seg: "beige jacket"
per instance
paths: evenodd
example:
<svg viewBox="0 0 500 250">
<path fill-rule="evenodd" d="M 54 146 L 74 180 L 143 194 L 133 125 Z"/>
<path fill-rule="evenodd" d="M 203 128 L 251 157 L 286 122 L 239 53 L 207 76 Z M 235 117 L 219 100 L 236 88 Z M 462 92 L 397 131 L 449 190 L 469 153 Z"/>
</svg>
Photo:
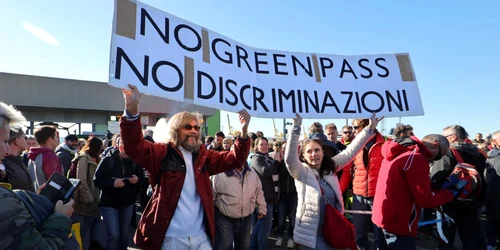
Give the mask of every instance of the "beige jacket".
<svg viewBox="0 0 500 250">
<path fill-rule="evenodd" d="M 75 193 L 74 199 L 75 203 L 74 208 L 74 213 L 79 215 L 90 216 L 99 216 L 98 202 L 100 194 L 100 190 L 96 188 L 93 184 L 93 180 L 97 167 L 97 163 L 93 160 L 91 156 L 85 153 L 81 152 L 77 155 L 76 155 L 73 161 L 77 161 L 77 179 L 81 179 L 81 183 L 78 189 Z"/>
<path fill-rule="evenodd" d="M 243 218 L 253 213 L 257 204 L 259 214 L 266 214 L 267 212 L 266 203 L 262 189 L 262 185 L 256 173 L 248 167 L 245 167 L 243 179 L 243 183 L 241 183 L 240 178 L 232 171 L 221 173 L 212 177 L 212 182 L 214 194 L 215 206 L 220 210 L 222 214 L 231 218 Z"/>
</svg>

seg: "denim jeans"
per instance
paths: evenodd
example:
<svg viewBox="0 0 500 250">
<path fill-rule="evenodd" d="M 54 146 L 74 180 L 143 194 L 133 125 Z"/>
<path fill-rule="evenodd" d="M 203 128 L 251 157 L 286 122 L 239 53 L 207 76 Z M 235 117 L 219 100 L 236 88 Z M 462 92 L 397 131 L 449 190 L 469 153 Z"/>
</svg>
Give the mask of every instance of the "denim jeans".
<svg viewBox="0 0 500 250">
<path fill-rule="evenodd" d="M 293 239 L 293 233 L 295 222 L 298 200 L 296 192 L 295 194 L 283 194 L 280 196 L 280 200 L 278 208 L 278 226 L 277 235 L 283 237 L 285 229 L 286 221 L 286 217 L 288 217 L 289 221 L 288 233 L 289 239 Z"/>
<path fill-rule="evenodd" d="M 99 236 L 100 230 L 100 220 L 99 216 L 90 216 L 78 215 L 78 221 L 80 224 L 80 231 L 82 242 L 82 246 L 83 250 L 85 250 L 89 249 L 90 242 L 93 241 L 99 241 L 100 235 Z"/>
<path fill-rule="evenodd" d="M 250 234 L 252 223 L 252 214 L 242 218 L 231 218 L 224 215 L 216 207 L 215 212 L 215 240 L 214 249 L 221 250 L 233 250 L 233 241 L 234 243 L 234 250 L 244 250 L 249 249 L 250 241 Z"/>
<path fill-rule="evenodd" d="M 374 225 L 371 220 L 371 215 L 359 214 L 353 214 L 353 223 L 355 228 L 356 234 L 356 242 L 359 247 L 366 250 L 371 249 L 376 249 L 379 244 L 378 240 L 380 232 L 377 226 Z M 356 195 L 354 195 L 352 207 L 353 210 L 372 211 L 373 201 L 373 197 L 369 198 Z M 370 247 L 370 241 L 369 243 L 368 233 L 370 228 L 372 226 L 375 240 L 375 247 Z"/>
<path fill-rule="evenodd" d="M 128 246 L 129 233 L 130 229 L 130 224 L 133 211 L 134 205 L 131 205 L 126 207 L 121 208 L 105 207 L 100 207 L 100 211 L 106 226 L 107 239 L 106 240 L 106 250 L 126 250 Z"/>
<path fill-rule="evenodd" d="M 273 210 L 274 204 L 267 204 L 267 212 L 265 216 L 257 220 L 255 224 L 252 232 L 251 237 L 250 249 L 267 250 L 268 248 L 268 238 L 271 231 L 273 214 Z"/>
</svg>

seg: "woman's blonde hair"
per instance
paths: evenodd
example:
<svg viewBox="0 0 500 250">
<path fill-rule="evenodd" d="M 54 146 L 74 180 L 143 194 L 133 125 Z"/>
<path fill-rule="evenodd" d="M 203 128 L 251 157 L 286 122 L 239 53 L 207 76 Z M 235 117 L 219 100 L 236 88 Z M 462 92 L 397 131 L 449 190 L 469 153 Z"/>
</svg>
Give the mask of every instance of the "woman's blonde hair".
<svg viewBox="0 0 500 250">
<path fill-rule="evenodd" d="M 179 141 L 178 132 L 184 125 L 189 123 L 194 120 L 196 121 L 196 125 L 201 126 L 203 119 L 202 115 L 198 113 L 194 113 L 183 111 L 185 112 L 180 112 L 171 117 L 167 124 L 166 143 L 172 143 L 175 147 L 179 145 Z M 201 145 L 202 143 L 201 138 L 201 134 L 199 134 L 197 139 L 197 143 Z"/>
</svg>

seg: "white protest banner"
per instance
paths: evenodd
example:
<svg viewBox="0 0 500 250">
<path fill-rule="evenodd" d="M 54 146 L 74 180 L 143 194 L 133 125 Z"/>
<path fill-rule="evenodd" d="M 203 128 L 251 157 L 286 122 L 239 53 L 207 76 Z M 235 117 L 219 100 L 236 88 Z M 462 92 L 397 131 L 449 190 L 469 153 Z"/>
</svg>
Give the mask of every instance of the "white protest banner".
<svg viewBox="0 0 500 250">
<path fill-rule="evenodd" d="M 119 134 L 120 133 L 119 122 L 117 121 L 108 121 L 108 129 L 111 133 L 115 134 Z"/>
<path fill-rule="evenodd" d="M 417 83 L 409 55 L 401 54 L 359 55 L 352 56 L 311 53 L 301 53 L 253 48 L 187 21 L 139 2 L 130 0 L 115 0 L 115 7 L 111 47 L 109 84 L 121 88 L 126 88 L 129 83 L 136 85 L 142 93 L 158 96 L 182 102 L 235 112 L 246 108 L 252 116 L 268 118 L 291 118 L 298 112 L 305 118 L 353 118 L 368 117 L 373 111 L 388 117 L 424 115 Z"/>
</svg>

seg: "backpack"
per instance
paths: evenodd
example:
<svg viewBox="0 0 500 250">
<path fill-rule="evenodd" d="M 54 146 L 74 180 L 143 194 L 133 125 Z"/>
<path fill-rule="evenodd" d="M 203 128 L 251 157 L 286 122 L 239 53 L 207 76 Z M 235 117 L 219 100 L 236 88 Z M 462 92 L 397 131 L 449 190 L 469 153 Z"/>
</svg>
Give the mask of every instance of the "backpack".
<svg viewBox="0 0 500 250">
<path fill-rule="evenodd" d="M 151 197 L 157 188 L 156 187 L 160 185 L 161 179 L 161 178 L 166 170 L 169 163 L 174 164 L 176 164 L 176 162 L 171 162 L 172 155 L 173 150 L 174 150 L 170 144 L 167 144 L 167 152 L 165 156 L 161 161 L 161 168 L 160 173 L 154 181 L 156 182 L 154 183 L 151 182 L 151 177 L 149 174 L 150 183 L 151 183 L 148 187 L 146 192 L 148 197 Z"/>
<path fill-rule="evenodd" d="M 449 148 L 457 160 L 457 164 L 451 172 L 450 176 L 455 175 L 458 179 L 462 180 L 466 180 L 468 182 L 463 189 L 462 193 L 458 196 L 457 201 L 465 201 L 470 202 L 475 201 L 478 199 L 482 186 L 482 180 L 480 175 L 475 166 L 464 162 L 459 152 L 453 148 Z"/>
</svg>

